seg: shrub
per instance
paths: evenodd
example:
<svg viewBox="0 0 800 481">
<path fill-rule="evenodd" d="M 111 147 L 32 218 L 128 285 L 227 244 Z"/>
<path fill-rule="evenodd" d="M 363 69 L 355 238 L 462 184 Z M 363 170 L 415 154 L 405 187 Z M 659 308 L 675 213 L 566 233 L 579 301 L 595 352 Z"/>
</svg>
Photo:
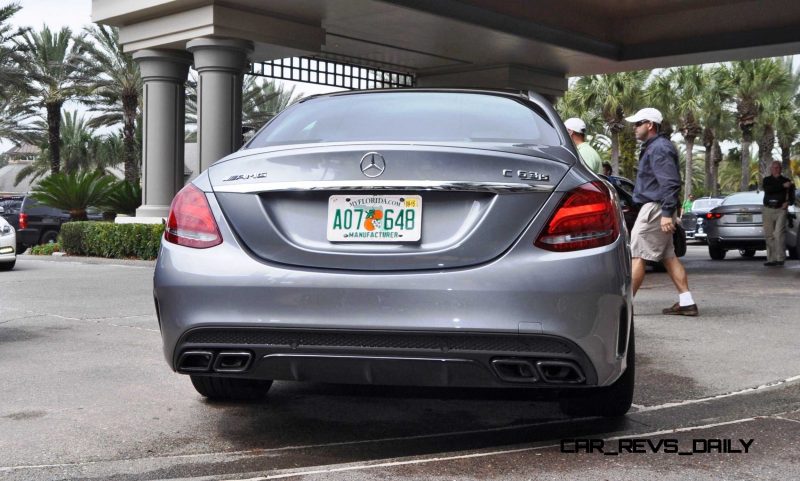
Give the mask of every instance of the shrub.
<svg viewBox="0 0 800 481">
<path fill-rule="evenodd" d="M 123 258 L 156 259 L 164 229 L 163 224 L 116 224 L 104 222 L 69 222 L 62 225 L 60 238 L 63 249 L 69 255 L 83 255 L 112 258 Z"/>
<path fill-rule="evenodd" d="M 51 255 L 55 252 L 60 252 L 60 248 L 58 243 L 48 243 L 46 244 L 38 245 L 31 247 L 31 255 Z"/>
</svg>

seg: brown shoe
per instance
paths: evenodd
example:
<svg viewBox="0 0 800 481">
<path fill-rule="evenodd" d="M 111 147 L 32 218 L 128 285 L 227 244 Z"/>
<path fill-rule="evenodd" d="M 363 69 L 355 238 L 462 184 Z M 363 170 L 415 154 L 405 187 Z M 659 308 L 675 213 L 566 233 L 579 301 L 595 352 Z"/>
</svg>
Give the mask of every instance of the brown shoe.
<svg viewBox="0 0 800 481">
<path fill-rule="evenodd" d="M 662 310 L 662 314 L 667 315 L 698 316 L 699 312 L 697 305 L 693 304 L 688 306 L 680 306 L 679 303 L 675 303 L 674 305 L 668 308 Z"/>
</svg>

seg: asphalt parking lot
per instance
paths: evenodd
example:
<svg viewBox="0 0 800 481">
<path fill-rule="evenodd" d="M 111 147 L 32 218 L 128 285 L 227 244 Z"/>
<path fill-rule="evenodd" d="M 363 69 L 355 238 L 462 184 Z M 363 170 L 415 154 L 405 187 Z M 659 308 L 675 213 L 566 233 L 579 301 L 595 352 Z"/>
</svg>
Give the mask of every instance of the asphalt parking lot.
<svg viewBox="0 0 800 481">
<path fill-rule="evenodd" d="M 698 318 L 662 316 L 659 311 L 675 302 L 674 289 L 665 273 L 649 273 L 635 301 L 637 338 L 637 385 L 633 410 L 623 420 L 566 419 L 551 398 L 514 392 L 366 387 L 276 382 L 266 402 L 250 404 L 209 403 L 196 394 L 187 378 L 171 372 L 163 360 L 151 293 L 153 264 L 148 262 L 82 261 L 21 256 L 15 269 L 0 276 L 0 480 L 303 479 L 658 479 L 664 480 L 731 479 L 800 479 L 800 322 L 800 261 L 788 261 L 784 269 L 762 267 L 765 258 L 744 259 L 732 254 L 725 261 L 710 261 L 705 246 L 691 245 L 685 261 L 692 291 L 702 313 Z"/>
</svg>

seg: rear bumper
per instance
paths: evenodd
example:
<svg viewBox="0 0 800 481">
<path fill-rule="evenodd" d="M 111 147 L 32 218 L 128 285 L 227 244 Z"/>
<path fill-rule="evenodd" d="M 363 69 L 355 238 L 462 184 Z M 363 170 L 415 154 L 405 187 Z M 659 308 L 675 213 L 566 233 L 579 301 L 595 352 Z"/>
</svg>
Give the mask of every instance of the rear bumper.
<svg viewBox="0 0 800 481">
<path fill-rule="evenodd" d="M 501 335 L 419 332 L 377 331 L 347 331 L 253 328 L 234 329 L 216 328 L 199 328 L 189 332 L 181 339 L 175 352 L 178 372 L 189 374 L 221 375 L 265 379 L 366 384 L 460 387 L 555 387 L 597 385 L 596 372 L 583 351 L 574 344 L 552 336 L 530 335 Z M 187 357 L 185 353 L 209 353 L 207 364 Z M 242 362 L 228 362 L 237 355 Z"/>
<path fill-rule="evenodd" d="M 154 287 L 165 357 L 174 370 L 179 370 L 179 358 L 187 351 L 210 352 L 213 359 L 223 352 L 247 351 L 253 360 L 244 372 L 195 371 L 199 374 L 350 383 L 501 387 L 550 387 L 557 384 L 503 379 L 493 363 L 496 359 L 520 359 L 536 367 L 539 362 L 563 361 L 577 367 L 584 380 L 571 385 L 609 385 L 624 372 L 628 333 L 631 325 L 630 264 L 623 236 L 612 245 L 565 255 L 537 251 L 533 246 L 512 250 L 494 262 L 465 269 L 392 273 L 352 272 L 290 268 L 256 261 L 231 241 L 200 251 L 163 242 L 155 270 Z M 416 346 L 363 342 L 357 339 L 416 339 Z M 476 335 L 491 340 L 485 348 L 462 346 Z M 305 342 L 309 335 L 327 335 L 325 342 Z M 221 340 L 208 340 L 197 335 L 212 332 L 219 333 Z M 254 338 L 237 338 L 244 331 Z M 543 345 L 568 346 L 556 350 Z"/>
<path fill-rule="evenodd" d="M 27 229 L 19 229 L 17 232 L 17 242 L 27 247 L 30 247 L 38 244 L 40 237 L 41 233 L 39 229 L 25 228 Z"/>
</svg>

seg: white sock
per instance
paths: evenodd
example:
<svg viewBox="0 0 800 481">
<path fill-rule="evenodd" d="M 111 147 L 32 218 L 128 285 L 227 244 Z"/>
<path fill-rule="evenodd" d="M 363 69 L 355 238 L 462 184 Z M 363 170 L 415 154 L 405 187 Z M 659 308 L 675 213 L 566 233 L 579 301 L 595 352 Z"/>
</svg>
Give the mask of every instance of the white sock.
<svg viewBox="0 0 800 481">
<path fill-rule="evenodd" d="M 688 290 L 687 292 L 681 293 L 679 295 L 679 305 L 683 307 L 688 306 L 694 304 L 694 301 L 690 292 Z"/>
</svg>

